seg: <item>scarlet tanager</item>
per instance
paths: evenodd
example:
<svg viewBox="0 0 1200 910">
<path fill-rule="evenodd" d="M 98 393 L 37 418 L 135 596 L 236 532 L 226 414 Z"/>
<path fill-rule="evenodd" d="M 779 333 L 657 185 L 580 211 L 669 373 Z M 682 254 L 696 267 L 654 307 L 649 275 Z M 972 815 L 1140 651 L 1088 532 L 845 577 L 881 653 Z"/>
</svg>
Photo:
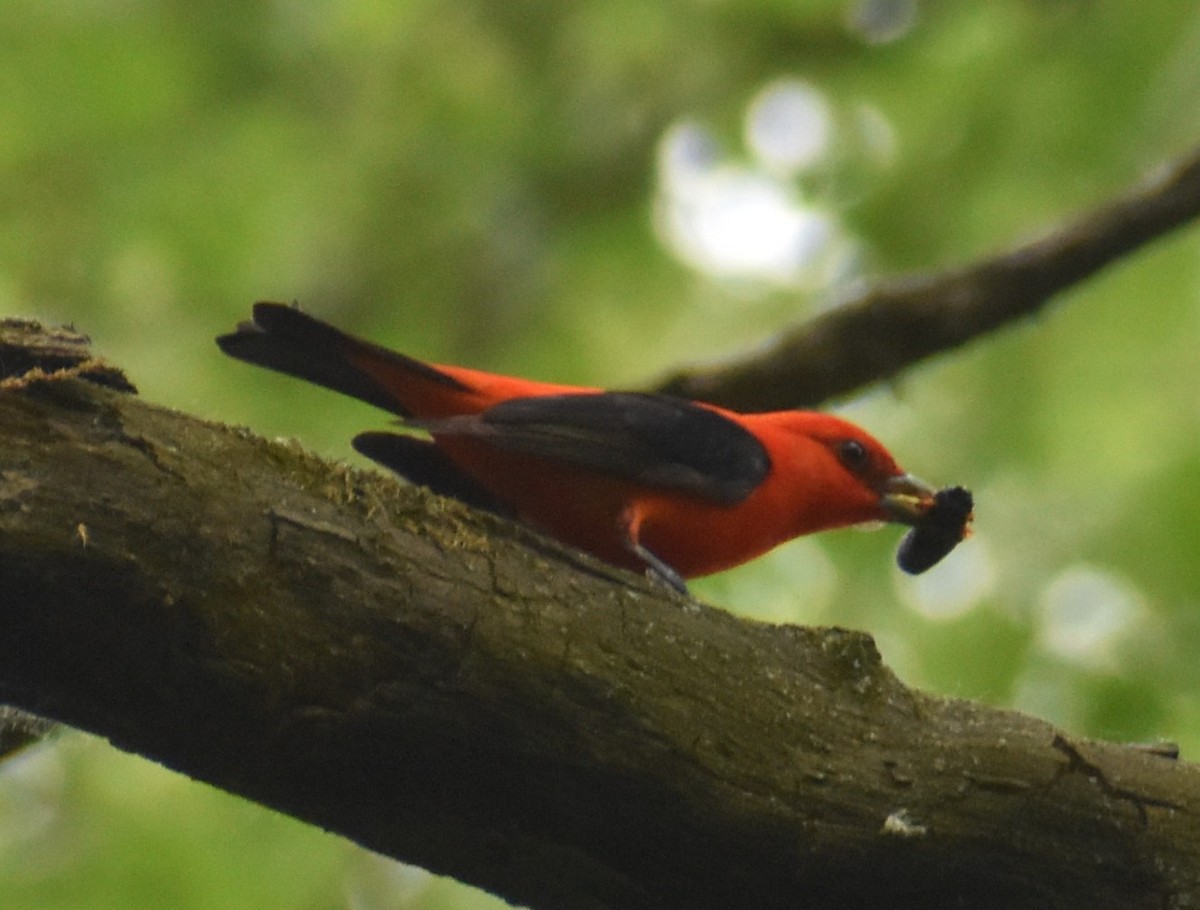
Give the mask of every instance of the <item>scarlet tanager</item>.
<svg viewBox="0 0 1200 910">
<path fill-rule="evenodd" d="M 353 439 L 355 449 L 418 484 L 516 518 L 615 565 L 649 573 L 684 591 L 683 579 L 710 574 L 741 564 L 796 536 L 859 523 L 893 521 L 915 526 L 906 543 L 919 572 L 941 559 L 964 534 L 971 507 L 934 510 L 938 491 L 900 469 L 886 449 L 863 429 L 832 415 L 797 410 L 749 414 L 667 396 L 552 384 L 417 360 L 351 336 L 289 305 L 261 301 L 253 307 L 253 321 L 216 340 L 223 351 L 236 358 L 301 378 L 354 397 L 401 416 L 408 426 L 428 432 L 430 440 L 407 434 L 368 432 Z"/>
</svg>

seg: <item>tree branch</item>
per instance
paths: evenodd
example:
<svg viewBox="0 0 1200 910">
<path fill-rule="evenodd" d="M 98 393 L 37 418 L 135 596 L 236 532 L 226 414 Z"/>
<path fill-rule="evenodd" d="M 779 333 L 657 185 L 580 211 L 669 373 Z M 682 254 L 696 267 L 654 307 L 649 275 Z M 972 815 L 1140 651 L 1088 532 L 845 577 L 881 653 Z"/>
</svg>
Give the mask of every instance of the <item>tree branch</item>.
<svg viewBox="0 0 1200 910">
<path fill-rule="evenodd" d="M 392 855 L 537 908 L 915 907 L 1162 908 L 1200 899 L 1200 768 L 1146 750 L 1075 740 L 1036 719 L 908 690 L 883 665 L 865 634 L 758 624 L 688 601 L 497 519 L 377 476 L 322 462 L 297 449 L 143 404 L 133 396 L 88 381 L 99 365 L 81 352 L 77 361 L 7 379 L 0 398 L 0 700 L 104 735 L 118 745 Z"/>
<path fill-rule="evenodd" d="M 1200 215 L 1200 151 L 1199 147 L 1123 197 L 1110 202 L 1043 237 L 992 258 L 931 276 L 913 276 L 869 287 L 856 298 L 780 336 L 767 348 L 717 367 L 685 370 L 658 383 L 658 390 L 749 412 L 812 406 L 895 374 L 916 362 L 964 344 L 1007 323 L 1035 314 L 1055 295 Z"/>
</svg>

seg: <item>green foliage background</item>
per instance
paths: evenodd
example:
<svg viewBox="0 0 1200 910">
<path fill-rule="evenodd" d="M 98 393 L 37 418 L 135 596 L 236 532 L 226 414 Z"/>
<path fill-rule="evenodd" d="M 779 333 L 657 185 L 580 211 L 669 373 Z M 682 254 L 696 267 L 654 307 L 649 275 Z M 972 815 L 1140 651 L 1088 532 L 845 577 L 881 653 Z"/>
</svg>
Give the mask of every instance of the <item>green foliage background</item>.
<svg viewBox="0 0 1200 910">
<path fill-rule="evenodd" d="M 853 144 L 809 186 L 858 244 L 852 279 L 938 269 L 999 249 L 1103 200 L 1200 139 L 1200 11 L 1191 0 L 1010 0 L 916 3 L 913 26 L 894 41 L 870 42 L 847 24 L 855 4 L 814 0 L 607 1 L 347 0 L 187 3 L 170 0 L 18 0 L 0 7 L 0 313 L 76 324 L 129 373 L 147 399 L 303 442 L 332 457 L 349 457 L 348 437 L 385 419 L 366 408 L 223 359 L 211 342 L 261 298 L 292 299 L 348 328 L 423 357 L 564 381 L 635 387 L 678 365 L 744 349 L 835 298 L 844 284 L 800 290 L 710 280 L 673 256 L 653 229 L 659 141 L 680 120 L 704 124 L 733 159 L 746 159 L 742 122 L 755 93 L 780 76 L 808 80 L 847 124 L 865 106 L 890 130 L 889 152 L 872 158 Z M 1194 229 L 1174 236 L 1074 291 L 1042 317 L 932 362 L 842 407 L 884 439 L 907 467 L 937 483 L 965 483 L 977 492 L 977 536 L 919 584 L 900 576 L 891 561 L 897 534 L 842 532 L 793 543 L 747 568 L 695 585 L 701 597 L 769 620 L 842 624 L 872 630 L 888 660 L 910 684 L 1032 711 L 1083 734 L 1122 739 L 1169 738 L 1200 755 L 1200 395 L 1200 237 Z M 496 899 L 369 856 L 340 841 L 73 734 L 0 767 L 0 890 L 5 908 L 483 908 Z"/>
</svg>

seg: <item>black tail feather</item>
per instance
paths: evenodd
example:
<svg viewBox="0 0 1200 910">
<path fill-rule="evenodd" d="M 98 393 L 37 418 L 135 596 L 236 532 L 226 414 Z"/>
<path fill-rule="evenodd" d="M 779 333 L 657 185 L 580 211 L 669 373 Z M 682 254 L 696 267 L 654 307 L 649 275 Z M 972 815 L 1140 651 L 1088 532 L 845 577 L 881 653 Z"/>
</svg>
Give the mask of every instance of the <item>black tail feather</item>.
<svg viewBox="0 0 1200 910">
<path fill-rule="evenodd" d="M 512 518 L 512 511 L 453 463 L 433 442 L 411 436 L 385 432 L 368 432 L 357 435 L 351 443 L 359 453 L 396 472 L 412 483 L 427 487 L 436 493 L 456 499 L 474 507 Z"/>
<path fill-rule="evenodd" d="M 237 359 L 303 379 L 361 400 L 393 413 L 410 416 L 389 390 L 357 364 L 356 360 L 368 359 L 388 362 L 401 369 L 417 373 L 440 382 L 458 386 L 457 381 L 424 363 L 351 336 L 301 311 L 295 306 L 270 302 L 258 302 L 253 307 L 253 321 L 239 324 L 236 332 L 220 336 L 215 340 L 223 352 Z"/>
</svg>

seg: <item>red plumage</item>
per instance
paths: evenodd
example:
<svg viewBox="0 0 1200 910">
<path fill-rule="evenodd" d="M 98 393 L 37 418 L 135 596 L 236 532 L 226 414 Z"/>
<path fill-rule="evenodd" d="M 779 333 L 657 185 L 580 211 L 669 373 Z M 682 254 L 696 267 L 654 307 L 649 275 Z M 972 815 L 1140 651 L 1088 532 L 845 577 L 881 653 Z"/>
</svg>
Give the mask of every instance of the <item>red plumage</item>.
<svg viewBox="0 0 1200 910">
<path fill-rule="evenodd" d="M 432 442 L 390 433 L 366 433 L 354 440 L 360 451 L 417 482 L 509 514 L 618 566 L 652 570 L 672 583 L 736 566 L 798 535 L 870 521 L 898 521 L 917 525 L 933 503 L 934 490 L 902 471 L 885 448 L 865 430 L 835 416 L 805 410 L 747 414 L 660 395 L 614 392 L 533 381 L 454 366 L 425 363 L 350 336 L 290 306 L 261 302 L 254 307 L 254 321 L 217 340 L 229 355 L 320 384 L 396 413 L 430 434 Z"/>
</svg>

